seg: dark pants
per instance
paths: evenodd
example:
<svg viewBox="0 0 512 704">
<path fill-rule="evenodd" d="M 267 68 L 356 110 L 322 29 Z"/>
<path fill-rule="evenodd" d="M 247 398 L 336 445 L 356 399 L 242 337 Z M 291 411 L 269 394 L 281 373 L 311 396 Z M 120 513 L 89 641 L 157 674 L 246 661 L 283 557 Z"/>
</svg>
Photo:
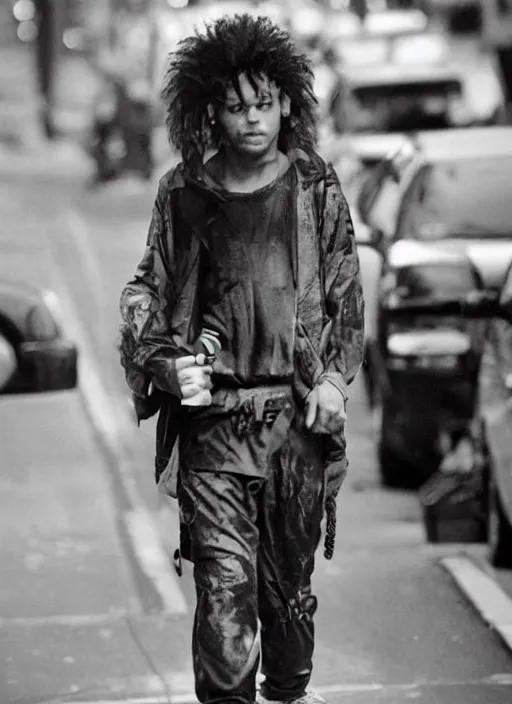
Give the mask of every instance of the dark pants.
<svg viewBox="0 0 512 704">
<path fill-rule="evenodd" d="M 290 427 L 285 443 L 269 456 L 267 478 L 220 471 L 198 471 L 188 464 L 185 456 L 180 477 L 179 499 L 182 525 L 186 527 L 194 569 L 197 599 L 193 638 L 193 660 L 196 683 L 196 694 L 200 702 L 240 702 L 247 704 L 255 701 L 255 678 L 261 653 L 263 676 L 262 694 L 269 699 L 292 699 L 304 693 L 311 675 L 314 640 L 313 616 L 317 606 L 316 598 L 311 594 L 311 578 L 314 566 L 314 556 L 320 537 L 320 525 L 323 514 L 324 474 L 318 437 L 304 435 Z M 263 428 L 253 440 L 260 450 L 270 441 L 270 430 Z M 258 634 L 258 619 L 262 625 Z"/>
</svg>

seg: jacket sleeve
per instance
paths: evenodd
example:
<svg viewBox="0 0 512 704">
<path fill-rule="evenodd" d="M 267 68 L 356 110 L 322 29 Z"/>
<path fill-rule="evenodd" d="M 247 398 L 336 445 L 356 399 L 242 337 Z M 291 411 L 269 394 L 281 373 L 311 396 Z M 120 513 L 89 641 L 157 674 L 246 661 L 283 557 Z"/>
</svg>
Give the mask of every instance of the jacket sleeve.
<svg viewBox="0 0 512 704">
<path fill-rule="evenodd" d="M 354 379 L 363 361 L 364 347 L 364 302 L 361 282 L 359 261 L 355 239 L 354 229 L 348 205 L 335 172 L 332 170 L 328 184 L 325 188 L 325 203 L 323 213 L 322 244 L 326 323 L 323 328 L 321 342 L 321 355 L 325 370 L 319 380 L 328 380 L 336 386 L 347 400 L 348 386 Z"/>
<path fill-rule="evenodd" d="M 178 296 L 178 278 L 176 274 L 176 263 L 172 261 L 173 243 L 172 218 L 168 216 L 169 191 L 162 179 L 153 209 L 145 250 L 134 276 L 126 285 L 121 293 L 120 308 L 122 321 L 120 347 L 121 363 L 124 368 L 127 382 L 132 392 L 142 397 L 147 391 L 148 379 L 157 387 L 178 396 L 182 396 L 176 374 L 175 357 L 190 353 L 190 348 L 177 336 L 173 334 L 171 328 L 172 312 Z"/>
</svg>

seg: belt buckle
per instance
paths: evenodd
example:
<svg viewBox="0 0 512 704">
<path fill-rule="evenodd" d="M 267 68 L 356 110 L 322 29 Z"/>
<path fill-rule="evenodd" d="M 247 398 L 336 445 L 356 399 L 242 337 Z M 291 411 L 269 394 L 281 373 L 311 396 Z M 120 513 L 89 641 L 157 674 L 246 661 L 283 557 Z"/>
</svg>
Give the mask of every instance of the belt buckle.
<svg viewBox="0 0 512 704">
<path fill-rule="evenodd" d="M 254 409 L 252 399 L 248 399 L 243 402 L 238 410 L 234 411 L 231 419 L 232 427 L 236 437 L 240 439 L 248 436 L 251 432 L 255 424 Z"/>
<path fill-rule="evenodd" d="M 280 395 L 279 397 L 267 400 L 264 406 L 263 413 L 262 422 L 267 428 L 271 428 L 281 411 L 285 408 L 286 404 L 286 399 Z"/>
<path fill-rule="evenodd" d="M 262 420 L 264 425 L 268 428 L 272 427 L 280 411 L 275 408 L 269 408 L 264 410 L 263 414 L 263 418 Z"/>
</svg>

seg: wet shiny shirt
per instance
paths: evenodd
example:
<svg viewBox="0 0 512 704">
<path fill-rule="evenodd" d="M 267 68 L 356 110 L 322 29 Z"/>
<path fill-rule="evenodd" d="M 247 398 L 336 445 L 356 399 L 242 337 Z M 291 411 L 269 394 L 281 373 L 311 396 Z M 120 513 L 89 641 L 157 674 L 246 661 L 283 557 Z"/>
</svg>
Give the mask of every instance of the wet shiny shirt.
<svg viewBox="0 0 512 704">
<path fill-rule="evenodd" d="M 238 193 L 224 192 L 225 199 L 219 214 L 209 226 L 206 235 L 210 247 L 205 255 L 204 282 L 201 292 L 201 301 L 203 325 L 220 333 L 222 348 L 215 366 L 214 382 L 216 386 L 252 386 L 290 379 L 293 374 L 293 359 L 295 312 L 295 288 L 293 279 L 292 238 L 296 236 L 295 190 L 296 176 L 293 167 L 266 186 L 251 193 Z"/>
</svg>

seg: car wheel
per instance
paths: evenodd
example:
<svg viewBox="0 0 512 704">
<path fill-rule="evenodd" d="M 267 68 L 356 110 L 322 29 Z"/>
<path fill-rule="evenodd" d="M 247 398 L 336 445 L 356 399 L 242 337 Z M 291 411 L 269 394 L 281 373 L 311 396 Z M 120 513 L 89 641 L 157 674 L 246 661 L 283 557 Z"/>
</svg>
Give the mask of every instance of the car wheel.
<svg viewBox="0 0 512 704">
<path fill-rule="evenodd" d="M 384 405 L 379 387 L 372 384 L 372 381 L 369 376 L 367 385 L 369 401 L 371 408 L 371 424 L 372 434 L 377 450 L 377 460 L 381 481 L 384 486 L 391 488 L 396 488 L 400 487 L 402 477 L 401 473 L 397 468 L 399 464 L 394 452 L 385 445 L 385 414 Z"/>
<path fill-rule="evenodd" d="M 499 568 L 512 568 L 512 527 L 505 513 L 498 490 L 494 482 L 491 482 L 489 497 L 488 536 L 490 559 L 493 566 Z"/>
<path fill-rule="evenodd" d="M 385 404 L 380 397 L 375 399 L 374 405 L 372 409 L 372 427 L 377 449 L 377 456 L 378 464 L 382 485 L 389 488 L 405 488 L 410 486 L 411 478 L 411 468 L 407 466 L 402 457 L 392 448 L 386 442 L 388 435 L 387 427 L 389 424 L 388 412 Z"/>
<path fill-rule="evenodd" d="M 394 451 L 382 444 L 378 445 L 378 460 L 380 475 L 383 486 L 390 488 L 405 488 L 408 484 L 408 480 L 410 473 L 405 467 L 403 462 Z"/>
</svg>

